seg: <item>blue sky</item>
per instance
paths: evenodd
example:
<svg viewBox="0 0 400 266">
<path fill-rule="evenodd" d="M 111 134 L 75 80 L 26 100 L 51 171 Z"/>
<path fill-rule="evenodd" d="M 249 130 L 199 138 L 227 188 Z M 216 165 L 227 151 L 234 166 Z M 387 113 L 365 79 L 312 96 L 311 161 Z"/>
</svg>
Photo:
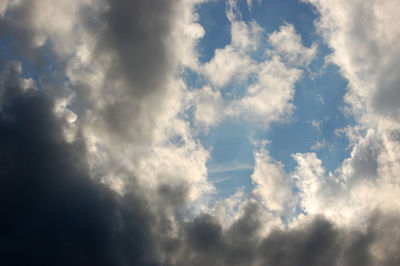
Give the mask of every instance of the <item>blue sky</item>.
<svg viewBox="0 0 400 266">
<path fill-rule="evenodd" d="M 314 42 L 318 43 L 318 53 L 309 66 L 302 68 L 303 74 L 300 80 L 295 84 L 295 95 L 293 101 L 295 108 L 293 113 L 287 121 L 273 123 L 267 128 L 261 128 L 257 125 L 233 119 L 228 119 L 201 136 L 201 142 L 206 147 L 211 148 L 211 158 L 208 162 L 210 179 L 215 183 L 221 197 L 226 197 L 236 192 L 236 187 L 246 186 L 246 192 L 252 189 L 251 176 L 254 163 L 252 141 L 259 140 L 269 140 L 267 147 L 273 157 L 284 164 L 286 173 L 294 170 L 296 164 L 291 155 L 299 152 L 303 153 L 315 151 L 319 158 L 323 159 L 323 166 L 329 171 L 334 171 L 349 154 L 347 147 L 349 143 L 346 137 L 335 134 L 335 130 L 354 124 L 352 115 L 344 113 L 345 104 L 343 100 L 347 84 L 346 80 L 341 76 L 337 67 L 324 61 L 331 51 L 316 32 L 314 23 L 318 16 L 316 10 L 309 4 L 297 1 L 263 1 L 259 4 L 255 0 L 250 10 L 246 1 L 238 1 L 237 6 L 245 22 L 255 21 L 263 28 L 265 35 L 278 30 L 285 23 L 293 24 L 304 45 L 310 47 Z M 199 23 L 203 26 L 205 33 L 204 37 L 198 42 L 197 49 L 200 53 L 200 60 L 204 63 L 210 61 L 216 49 L 222 49 L 231 42 L 230 23 L 226 16 L 226 2 L 220 0 L 206 3 L 201 5 L 196 9 L 199 15 Z M 222 90 L 229 91 L 235 90 L 235 84 L 230 84 Z M 187 83 L 197 88 L 197 82 Z M 321 143 L 319 149 L 315 146 L 317 142 Z"/>
</svg>

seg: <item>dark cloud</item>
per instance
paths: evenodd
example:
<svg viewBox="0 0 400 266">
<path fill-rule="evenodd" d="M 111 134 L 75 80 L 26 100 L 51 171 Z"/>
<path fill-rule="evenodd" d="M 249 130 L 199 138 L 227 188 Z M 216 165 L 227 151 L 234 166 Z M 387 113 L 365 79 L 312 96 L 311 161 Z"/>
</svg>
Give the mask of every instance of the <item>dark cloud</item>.
<svg viewBox="0 0 400 266">
<path fill-rule="evenodd" d="M 62 121 L 55 118 L 52 111 L 54 102 L 41 91 L 29 90 L 25 92 L 19 87 L 21 82 L 16 67 L 11 64 L 2 76 L 0 126 L 0 169 L 1 173 L 0 202 L 2 213 L 0 247 L 0 265 L 26 265 L 30 264 L 51 265 L 122 265 L 127 264 L 145 265 L 152 260 L 150 254 L 152 250 L 149 238 L 153 219 L 139 197 L 129 194 L 124 197 L 120 197 L 103 185 L 94 181 L 90 177 L 85 156 L 85 147 L 80 139 L 70 144 L 64 141 L 62 131 Z"/>
<path fill-rule="evenodd" d="M 123 0 L 117 0 L 115 1 L 109 1 L 109 8 L 105 13 L 100 15 L 100 19 L 105 23 L 105 30 L 98 35 L 99 37 L 100 54 L 104 48 L 109 49 L 118 53 L 116 59 L 113 63 L 114 71 L 111 75 L 122 74 L 129 82 L 129 86 L 128 91 L 136 96 L 150 93 L 155 90 L 161 90 L 167 75 L 173 69 L 171 51 L 169 51 L 168 38 L 170 35 L 173 18 L 173 12 L 176 4 L 176 0 L 154 0 L 150 1 L 142 0 L 137 1 Z"/>
<path fill-rule="evenodd" d="M 316 217 L 308 223 L 293 229 L 273 229 L 264 239 L 259 236 L 262 223 L 268 222 L 260 219 L 260 206 L 253 203 L 247 205 L 243 216 L 235 222 L 227 229 L 223 230 L 221 226 L 212 216 L 205 214 L 198 217 L 185 225 L 184 256 L 179 258 L 177 265 L 254 265 L 277 266 L 306 265 L 330 265 L 334 266 L 379 265 L 393 266 L 398 265 L 400 258 L 398 254 L 400 245 L 399 223 L 399 215 L 386 214 L 376 211 L 368 218 L 367 227 L 363 230 L 339 227 L 322 217 Z"/>
<path fill-rule="evenodd" d="M 378 139 L 374 138 L 370 138 L 364 143 L 360 143 L 357 147 L 353 152 L 351 163 L 353 168 L 355 172 L 355 181 L 364 180 L 371 178 L 378 178 L 378 159 L 383 150 L 382 142 Z"/>
<path fill-rule="evenodd" d="M 0 16 L 0 36 L 3 42 L 5 38 L 11 43 L 11 51 L 15 57 L 17 57 L 22 54 L 29 59 L 35 59 L 41 61 L 43 58 L 43 54 L 40 54 L 38 50 L 34 46 L 34 34 L 31 28 L 31 11 L 33 7 L 34 3 L 33 1 L 28 1 L 22 5 L 11 6 L 7 8 L 6 16 Z"/>
<path fill-rule="evenodd" d="M 400 66 L 399 61 L 395 59 L 399 57 L 399 53 L 392 55 L 391 60 L 392 60 L 389 64 L 381 66 L 381 73 L 380 71 L 377 80 L 378 82 L 377 87 L 380 89 L 373 93 L 375 94 L 371 97 L 372 101 L 372 105 L 375 111 L 380 114 L 392 116 L 396 121 L 400 120 L 399 114 L 399 110 L 400 106 L 398 99 L 400 98 L 400 84 L 399 86 L 400 79 L 398 74 L 398 70 Z"/>
<path fill-rule="evenodd" d="M 176 65 L 172 45 L 170 44 L 172 27 L 176 12 L 177 0 L 138 0 L 134 1 L 126 0 L 113 0 L 105 2 L 107 8 L 100 12 L 90 7 L 84 7 L 80 13 L 80 17 L 85 28 L 96 41 L 96 45 L 91 55 L 96 65 L 104 65 L 105 69 L 104 93 L 107 103 L 100 111 L 100 119 L 107 125 L 106 130 L 115 138 L 142 140 L 150 135 L 158 115 L 163 111 L 163 103 L 168 97 L 168 79 L 174 72 Z"/>
<path fill-rule="evenodd" d="M 339 234 L 329 222 L 321 218 L 317 218 L 313 223 L 305 228 L 287 232 L 278 230 L 273 232 L 265 239 L 261 245 L 260 250 L 262 252 L 264 260 L 264 265 L 286 266 L 293 265 L 337 265 L 337 258 L 340 253 L 339 239 Z"/>
<path fill-rule="evenodd" d="M 78 15 L 74 21 L 67 21 L 74 26 L 71 32 L 64 32 L 77 40 L 62 39 L 55 33 L 41 25 L 43 18 L 36 18 L 41 14 L 43 6 L 34 1 L 24 1 L 7 9 L 6 16 L 0 18 L 0 41 L 9 43 L 9 51 L 14 59 L 24 61 L 26 70 L 28 67 L 41 81 L 46 78 L 44 86 L 51 82 L 53 87 L 62 87 L 54 81 L 65 82 L 66 70 L 71 59 L 76 55 L 76 50 L 68 48 L 66 53 L 57 53 L 57 46 L 67 46 L 82 42 L 90 43 L 89 57 L 92 65 L 80 71 L 89 69 L 102 72 L 105 78 L 101 87 L 93 87 L 84 77 L 74 81 L 71 87 L 76 94 L 74 106 L 83 120 L 85 112 L 84 107 L 94 108 L 101 98 L 103 103 L 100 109 L 92 109 L 91 114 L 100 125 L 96 125 L 117 141 L 141 141 L 151 137 L 158 115 L 163 112 L 164 102 L 169 98 L 168 79 L 175 70 L 176 63 L 171 42 L 171 32 L 176 12 L 177 0 L 100 0 L 89 4 L 78 4 Z M 65 23 L 56 17 L 50 23 L 60 24 Z M 60 95 L 67 93 L 60 89 L 51 91 Z M 37 39 L 45 40 L 44 45 L 37 45 Z M 51 77 L 49 79 L 49 69 L 52 69 Z"/>
</svg>

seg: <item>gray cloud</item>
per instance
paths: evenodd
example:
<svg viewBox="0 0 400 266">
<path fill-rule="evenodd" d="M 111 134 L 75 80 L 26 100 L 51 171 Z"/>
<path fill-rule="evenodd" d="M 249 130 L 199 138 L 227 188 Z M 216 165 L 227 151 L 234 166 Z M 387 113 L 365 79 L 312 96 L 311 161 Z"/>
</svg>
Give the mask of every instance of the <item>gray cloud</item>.
<svg viewBox="0 0 400 266">
<path fill-rule="evenodd" d="M 104 65 L 105 79 L 101 89 L 105 104 L 99 110 L 99 119 L 105 121 L 106 129 L 114 138 L 133 139 L 147 138 L 151 135 L 158 116 L 163 110 L 163 103 L 169 98 L 168 79 L 173 73 L 176 63 L 172 55 L 172 48 L 169 43 L 169 39 L 177 1 L 135 1 L 119 0 L 117 1 L 105 1 L 106 9 L 100 11 L 88 6 L 81 8 L 80 18 L 85 28 L 95 41 L 95 48 L 91 53 L 92 63 L 96 65 Z"/>
<path fill-rule="evenodd" d="M 105 31 L 99 35 L 99 42 L 100 50 L 97 52 L 102 53 L 102 48 L 114 50 L 118 56 L 113 65 L 115 72 L 120 73 L 128 80 L 131 87 L 127 89 L 136 96 L 150 93 L 155 90 L 162 90 L 167 74 L 174 69 L 172 58 L 168 46 L 168 38 L 171 31 L 171 23 L 176 1 L 134 1 L 121 0 L 117 1 L 109 1 L 110 8 L 104 13 L 100 15 L 100 20 L 105 23 Z"/>
<path fill-rule="evenodd" d="M 147 261 L 146 256 L 152 252 L 148 238 L 153 221 L 149 212 L 138 196 L 129 194 L 123 197 L 119 197 L 107 187 L 94 181 L 90 177 L 85 156 L 85 149 L 81 139 L 69 144 L 63 140 L 61 127 L 64 122 L 55 118 L 52 112 L 54 101 L 42 92 L 30 90 L 24 93 L 18 85 L 21 81 L 15 66 L 11 65 L 3 72 L 1 89 L 0 142 L 2 147 L 0 156 L 1 176 L 1 208 L 3 212 L 1 224 L 1 265 L 38 264 L 44 265 L 57 264 L 69 265 L 73 264 L 122 265 L 129 263 L 146 265 Z"/>
</svg>

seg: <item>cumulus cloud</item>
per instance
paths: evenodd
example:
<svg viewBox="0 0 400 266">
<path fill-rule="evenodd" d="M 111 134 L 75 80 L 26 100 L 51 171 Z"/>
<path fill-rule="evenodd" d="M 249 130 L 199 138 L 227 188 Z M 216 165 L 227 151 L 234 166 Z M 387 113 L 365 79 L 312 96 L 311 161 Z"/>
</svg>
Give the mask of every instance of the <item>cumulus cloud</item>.
<svg viewBox="0 0 400 266">
<path fill-rule="evenodd" d="M 303 72 L 299 67 L 308 65 L 316 54 L 316 47 L 315 43 L 310 48 L 303 46 L 300 35 L 296 33 L 293 25 L 288 24 L 267 36 L 256 21 L 244 22 L 241 18 L 241 14 L 237 7 L 236 1 L 228 1 L 226 14 L 231 24 L 231 43 L 223 48 L 215 50 L 214 56 L 210 61 L 198 66 L 198 73 L 205 76 L 211 85 L 193 92 L 192 101 L 195 111 L 194 116 L 199 127 L 206 129 L 210 126 L 215 126 L 224 119 L 230 118 L 241 119 L 252 122 L 262 127 L 268 127 L 271 122 L 276 122 L 290 115 L 293 108 L 292 102 L 294 95 L 294 89 L 296 82 L 300 80 Z M 243 88 L 244 92 L 242 96 L 229 99 L 222 97 L 220 90 L 226 86 L 233 83 L 238 87 Z M 265 48 L 264 41 L 276 48 L 272 51 Z M 251 56 L 256 52 L 264 54 L 261 59 Z"/>
<path fill-rule="evenodd" d="M 274 32 L 268 36 L 270 42 L 276 50 L 275 51 L 283 56 L 290 64 L 299 65 L 308 65 L 315 56 L 317 51 L 317 47 L 315 43 L 309 48 L 302 45 L 301 37 L 296 33 L 294 26 L 291 24 L 287 24 L 280 27 L 279 31 Z"/>
<path fill-rule="evenodd" d="M 282 213 L 285 209 L 291 211 L 290 208 L 293 207 L 294 197 L 292 193 L 291 182 L 283 169 L 283 164 L 274 160 L 269 154 L 265 147 L 259 147 L 259 150 L 254 154 L 255 162 L 254 171 L 252 175 L 252 181 L 255 186 L 253 190 L 254 195 L 259 198 L 268 209 L 272 211 L 276 211 Z"/>
<path fill-rule="evenodd" d="M 341 166 L 332 173 L 325 173 L 322 163 L 314 153 L 308 154 L 297 154 L 293 157 L 298 161 L 298 167 L 294 174 L 300 181 L 303 208 L 308 213 L 322 213 L 339 223 L 357 224 L 375 208 L 383 209 L 389 211 L 398 208 L 395 198 L 398 193 L 398 181 L 399 157 L 394 152 L 398 150 L 399 144 L 391 134 L 399 127 L 398 106 L 386 98 L 397 99 L 398 86 L 389 85 L 393 80 L 392 72 L 398 61 L 398 45 L 399 29 L 394 27 L 399 20 L 387 9 L 394 9 L 399 6 L 397 2 L 388 0 L 380 2 L 374 1 L 367 3 L 362 1 L 348 2 L 341 1 L 334 3 L 327 1 L 307 1 L 314 5 L 320 13 L 321 17 L 315 24 L 332 51 L 330 58 L 331 62 L 338 65 L 342 74 L 349 82 L 346 94 L 344 98 L 351 108 L 351 112 L 356 118 L 356 125 L 340 130 L 346 133 L 350 141 L 350 156 L 344 160 Z M 388 21 L 394 21 L 390 26 Z M 383 15 L 384 9 L 388 12 Z"/>
<path fill-rule="evenodd" d="M 213 58 L 203 66 L 205 76 L 211 81 L 213 85 L 220 87 L 225 85 L 233 80 L 245 80 L 255 66 L 249 54 L 252 51 L 256 50 L 260 40 L 261 28 L 256 22 L 253 22 L 249 25 L 243 21 L 238 20 L 235 16 L 231 20 L 231 31 L 232 43 L 221 49 L 216 50 Z"/>
</svg>

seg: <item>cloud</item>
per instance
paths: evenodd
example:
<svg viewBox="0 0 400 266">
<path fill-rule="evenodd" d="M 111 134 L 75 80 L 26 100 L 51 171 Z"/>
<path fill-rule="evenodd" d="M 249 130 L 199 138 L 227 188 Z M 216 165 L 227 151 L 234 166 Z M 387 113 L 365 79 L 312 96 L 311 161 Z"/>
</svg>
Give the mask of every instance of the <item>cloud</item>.
<svg viewBox="0 0 400 266">
<path fill-rule="evenodd" d="M 262 126 L 267 127 L 272 122 L 276 122 L 288 115 L 290 115 L 293 108 L 292 101 L 294 94 L 294 90 L 295 84 L 301 77 L 302 72 L 298 69 L 294 68 L 289 68 L 280 61 L 279 57 L 273 57 L 271 60 L 263 62 L 259 67 L 259 71 L 257 74 L 258 82 L 255 83 L 248 86 L 246 95 L 233 106 L 234 110 L 246 120 L 253 122 L 257 122 Z"/>
<path fill-rule="evenodd" d="M 326 145 L 325 141 L 324 140 L 322 141 L 318 141 L 313 145 L 312 145 L 310 149 L 314 151 L 320 150 L 321 149 L 325 147 Z"/>
<path fill-rule="evenodd" d="M 331 62 L 338 65 L 343 76 L 350 82 L 344 99 L 351 107 L 350 113 L 356 117 L 356 125 L 344 129 L 350 141 L 351 154 L 334 173 L 325 173 L 322 163 L 314 154 L 298 154 L 294 155 L 299 164 L 294 176 L 300 177 L 301 194 L 305 196 L 302 201 L 303 206 L 307 213 L 322 213 L 339 223 L 345 223 L 356 224 L 361 221 L 360 217 L 365 217 L 375 208 L 383 209 L 389 212 L 398 207 L 395 200 L 398 190 L 398 180 L 396 171 L 400 170 L 399 157 L 395 153 L 399 148 L 398 142 L 391 137 L 391 133 L 400 127 L 398 114 L 399 106 L 384 98 L 398 99 L 398 87 L 390 85 L 394 80 L 392 73 L 396 66 L 399 53 L 398 49 L 399 29 L 393 26 L 398 24 L 398 20 L 391 11 L 399 6 L 396 1 L 373 1 L 368 3 L 361 1 L 349 2 L 341 1 L 334 3 L 327 1 L 308 1 L 314 5 L 320 14 L 320 18 L 316 23 L 318 30 L 332 50 L 330 57 Z"/>
<path fill-rule="evenodd" d="M 306 65 L 310 64 L 311 60 L 316 56 L 317 48 L 316 44 L 314 42 L 310 48 L 303 46 L 300 36 L 296 32 L 294 26 L 291 24 L 287 24 L 280 27 L 279 31 L 276 31 L 269 35 L 269 41 L 274 48 L 277 53 L 283 55 L 281 56 L 291 64 L 298 66 Z"/>
<path fill-rule="evenodd" d="M 62 1 L 58 2 L 44 1 L 19 1 L 7 6 L 6 15 L 1 18 L 2 38 L 8 38 L 11 43 L 10 48 L 18 59 L 27 60 L 37 73 L 37 87 L 48 92 L 56 103 L 53 111 L 59 116 L 68 118 L 69 122 L 63 125 L 64 136 L 72 142 L 80 133 L 88 150 L 88 159 L 91 175 L 123 191 L 125 179 L 132 175 L 148 186 L 156 187 L 162 182 L 179 183 L 183 180 L 191 180 L 190 196 L 193 200 L 199 197 L 202 193 L 213 190 L 213 186 L 207 181 L 207 170 L 205 166 L 208 156 L 208 151 L 194 139 L 188 122 L 178 115 L 183 109 L 181 100 L 186 92 L 185 84 L 176 76 L 180 64 L 190 64 L 181 61 L 176 54 L 183 46 L 175 47 L 175 43 L 185 45 L 177 27 L 195 23 L 195 19 L 191 16 L 195 3 L 171 1 L 160 4 L 155 1 L 72 1 Z M 187 14 L 184 20 L 175 12 Z M 139 13 L 134 19 L 132 19 L 132 11 Z M 192 43 L 199 37 L 195 34 L 191 40 Z"/>
<path fill-rule="evenodd" d="M 232 43 L 221 49 L 216 50 L 213 58 L 203 66 L 203 74 L 217 87 L 221 87 L 226 85 L 233 80 L 241 81 L 246 79 L 250 73 L 254 71 L 255 64 L 251 58 L 249 53 L 256 50 L 259 44 L 262 30 L 259 25 L 255 22 L 248 24 L 235 18 L 236 19 L 231 19 L 231 31 Z"/>
<path fill-rule="evenodd" d="M 390 0 L 366 2 L 360 1 L 349 3 L 342 1 L 335 3 L 322 0 L 312 0 L 306 1 L 316 6 L 321 15 L 317 25 L 319 30 L 328 44 L 333 50 L 331 60 L 340 67 L 343 74 L 350 82 L 349 90 L 346 99 L 352 106 L 357 114 L 365 113 L 365 106 L 369 112 L 373 112 L 380 115 L 396 115 L 399 108 L 393 99 L 399 98 L 398 89 L 395 85 L 398 77 L 393 71 L 398 68 L 399 49 L 397 45 L 400 37 L 398 27 L 399 22 L 394 11 L 399 7 L 399 2 Z"/>
<path fill-rule="evenodd" d="M 236 161 L 231 162 L 226 164 L 219 164 L 213 167 L 214 166 L 209 166 L 209 172 L 214 173 L 222 173 L 235 171 L 242 170 L 249 170 L 253 169 L 253 166 L 247 163 L 243 163 Z"/>
<path fill-rule="evenodd" d="M 180 67 L 199 67 L 194 49 L 196 41 L 202 36 L 202 28 L 196 23 L 195 3 L 179 1 L 20 1 L 1 2 L 0 36 L 10 40 L 11 61 L 1 58 L 0 90 L 0 206 L 3 218 L 0 222 L 0 264 L 113 265 L 398 265 L 400 236 L 396 202 L 398 165 L 397 160 L 400 148 L 397 121 L 393 115 L 373 108 L 371 114 L 385 117 L 365 134 L 353 134 L 353 152 L 336 174 L 325 173 L 322 163 L 313 153 L 294 155 L 299 165 L 293 173 L 285 174 L 282 164 L 273 159 L 265 149 L 255 152 L 255 168 L 252 176 L 256 189 L 247 196 L 243 190 L 207 209 L 201 202 L 214 187 L 207 181 L 206 163 L 210 153 L 197 140 L 185 116 L 185 98 L 192 96 L 179 76 Z M 255 65 L 255 82 L 248 87 L 244 97 L 232 103 L 223 98 L 220 92 L 210 87 L 195 95 L 200 113 L 218 114 L 217 104 L 248 119 L 268 123 L 282 117 L 290 107 L 296 81 L 300 78 L 301 70 L 287 65 L 279 54 Z M 228 12 L 234 33 L 233 44 L 242 51 L 253 49 L 255 29 L 235 17 L 236 8 L 231 0 Z M 292 223 L 283 223 L 278 212 L 293 204 L 291 200 L 292 177 L 300 193 L 297 204 L 308 217 L 301 215 Z M 191 27 L 182 35 L 176 30 L 187 23 Z M 183 46 L 185 55 L 182 60 L 176 56 Z M 371 167 L 368 172 L 373 174 L 365 179 L 365 166 Z M 31 77 L 25 66 L 31 66 L 35 72 Z M 352 223 L 359 213 L 360 223 Z M 256 106 L 251 114 L 250 103 Z M 259 120 L 266 115 L 273 118 Z"/>
<path fill-rule="evenodd" d="M 229 111 L 225 106 L 226 104 L 219 91 L 214 91 L 211 87 L 207 86 L 201 89 L 194 92 L 190 95 L 190 104 L 195 106 L 194 114 L 196 123 L 198 127 L 206 131 L 209 127 L 214 126 L 221 122 L 224 117 Z"/>
<path fill-rule="evenodd" d="M 290 115 L 293 108 L 292 101 L 296 82 L 300 80 L 303 72 L 300 68 L 309 64 L 316 54 L 316 44 L 309 48 L 302 45 L 300 34 L 296 33 L 293 25 L 287 24 L 278 30 L 266 36 L 262 28 L 254 21 L 246 22 L 241 19 L 241 14 L 237 7 L 236 1 L 228 1 L 226 14 L 231 24 L 231 43 L 220 49 L 216 49 L 213 58 L 199 67 L 197 73 L 203 76 L 210 82 L 210 86 L 206 86 L 193 92 L 191 104 L 193 105 L 195 121 L 199 127 L 206 131 L 211 126 L 215 126 L 223 120 L 229 118 L 233 118 L 251 122 L 262 127 L 268 127 L 270 123 L 283 120 Z M 235 97 L 223 96 L 220 91 L 228 85 L 244 91 Z M 263 41 L 273 46 L 275 50 L 267 50 Z M 255 52 L 263 54 L 260 58 L 253 58 Z"/>
<path fill-rule="evenodd" d="M 182 35 L 178 34 L 177 27 L 188 22 L 193 24 L 195 20 L 191 15 L 195 3 L 171 1 L 163 3 L 155 1 L 63 1 L 44 1 L 19 1 L 9 5 L 6 14 L 1 21 L 3 37 L 11 40 L 10 49 L 21 58 L 28 61 L 38 73 L 37 84 L 40 89 L 47 90 L 56 103 L 54 110 L 58 116 L 69 117 L 70 123 L 63 124 L 65 136 L 71 141 L 81 133 L 88 150 L 88 160 L 91 174 L 104 182 L 118 186 L 123 191 L 124 178 L 130 178 L 124 171 L 136 176 L 139 181 L 155 187 L 161 182 L 178 182 L 190 179 L 193 184 L 190 195 L 194 199 L 204 192 L 212 190 L 212 186 L 206 181 L 207 171 L 205 165 L 209 153 L 193 138 L 188 122 L 177 116 L 181 109 L 181 100 L 186 89 L 181 80 L 175 77 L 179 64 L 190 64 L 181 61 L 176 54 L 182 47 L 174 47 L 176 43 L 184 44 Z M 183 12 L 186 16 L 183 20 L 176 12 Z M 47 63 L 55 71 L 47 73 Z M 51 63 L 45 62 L 44 58 L 51 57 Z M 190 40 L 195 41 L 197 34 Z"/>
<path fill-rule="evenodd" d="M 134 263 L 144 263 L 147 250 L 150 246 L 145 232 L 150 233 L 149 225 L 153 223 L 152 218 L 139 200 L 130 200 L 129 196 L 119 199 L 114 191 L 91 179 L 83 139 L 79 138 L 71 143 L 65 142 L 62 132 L 62 125 L 68 122 L 53 115 L 54 100 L 42 91 L 31 89 L 25 91 L 20 87 L 22 79 L 18 70 L 12 63 L 2 71 L 0 128 L 1 156 L 1 207 L 4 211 L 4 218 L 1 223 L 1 264 L 24 264 L 28 263 L 43 264 L 100 264 L 104 263 L 115 264 L 123 264 L 127 261 Z M 123 249 L 130 249 L 132 253 L 118 256 Z M 136 216 L 134 220 L 129 219 L 131 215 Z"/>
<path fill-rule="evenodd" d="M 266 265 L 361 265 L 398 265 L 399 240 L 397 215 L 376 212 L 368 219 L 364 230 L 340 228 L 321 217 L 311 218 L 292 229 L 272 229 L 266 236 L 261 235 L 262 224 L 268 221 L 263 214 L 263 207 L 252 200 L 242 203 L 240 215 L 225 229 L 214 216 L 203 214 L 186 222 L 177 211 L 183 206 L 187 191 L 185 186 L 161 185 L 154 191 L 141 186 L 133 176 L 123 195 L 117 193 L 104 184 L 91 178 L 84 139 L 81 134 L 73 142 L 67 142 L 63 137 L 62 126 L 69 122 L 53 113 L 55 101 L 43 91 L 23 87 L 24 82 L 18 64 L 9 64 L 3 71 L 1 77 L 1 93 L 0 140 L 2 147 L 0 161 L 2 171 L 0 201 L 4 217 L 0 225 L 2 238 L 1 263 L 71 264 L 156 265 Z M 315 170 L 316 174 L 321 174 L 321 170 Z"/>
<path fill-rule="evenodd" d="M 255 187 L 252 191 L 257 198 L 258 196 L 265 207 L 272 211 L 282 212 L 293 207 L 294 199 L 291 188 L 291 182 L 290 180 L 284 171 L 282 163 L 275 161 L 269 154 L 264 147 L 260 147 L 259 150 L 254 153 L 255 163 L 254 171 L 251 177 Z"/>
</svg>

